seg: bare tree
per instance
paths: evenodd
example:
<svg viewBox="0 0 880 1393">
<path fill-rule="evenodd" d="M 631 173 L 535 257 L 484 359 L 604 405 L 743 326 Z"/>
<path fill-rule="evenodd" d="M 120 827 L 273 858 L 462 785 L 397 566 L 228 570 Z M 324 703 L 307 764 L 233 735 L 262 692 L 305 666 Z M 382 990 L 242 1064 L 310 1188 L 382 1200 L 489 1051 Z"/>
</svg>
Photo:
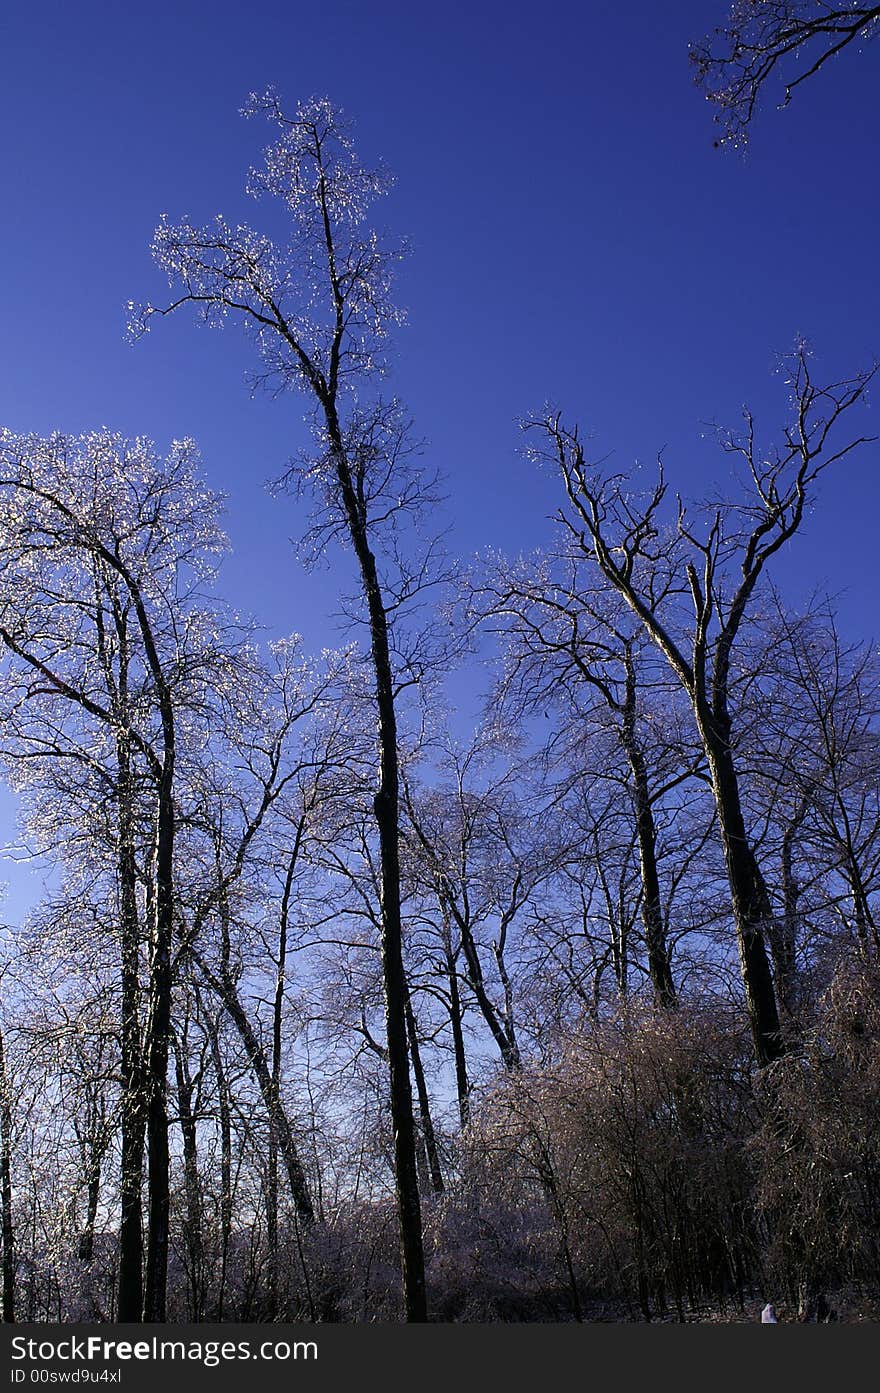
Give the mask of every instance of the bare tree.
<svg viewBox="0 0 880 1393">
<path fill-rule="evenodd" d="M 210 553 L 221 545 L 216 521 L 218 501 L 197 483 L 192 442 L 177 445 L 167 461 L 159 461 L 147 441 L 128 442 L 104 432 L 77 439 L 20 437 L 4 431 L 0 445 L 0 490 L 4 526 L 0 638 L 10 658 L 14 707 L 23 717 L 21 757 L 57 763 L 74 760 L 100 781 L 116 805 L 123 993 L 123 1075 L 129 1100 L 127 1177 L 123 1190 L 120 1313 L 133 1320 L 140 1292 L 140 1163 L 143 1114 L 146 1118 L 149 1212 L 143 1316 L 150 1321 L 164 1320 L 169 1230 L 167 1074 L 170 1039 L 174 905 L 175 782 L 179 704 L 197 690 L 210 665 L 207 654 L 214 635 L 195 618 L 195 602 Z M 150 945 L 148 1035 L 141 1051 L 137 1026 L 139 926 L 133 802 L 136 761 L 150 789 L 152 827 L 143 874 Z M 94 731 L 103 748 L 94 754 Z M 66 725 L 74 734 L 59 740 Z"/>
<path fill-rule="evenodd" d="M 459 972 L 491 1035 L 506 1069 L 515 1072 L 522 1068 L 522 1052 L 518 1038 L 513 961 L 517 951 L 516 936 L 528 905 L 552 873 L 558 849 L 552 827 L 522 812 L 516 766 L 493 768 L 492 740 L 483 731 L 464 749 L 449 742 L 443 753 L 437 781 L 418 790 L 408 779 L 406 797 L 411 878 L 436 900 L 449 985 L 448 1003 L 455 1041 L 462 1019 L 457 994 Z M 467 1076 L 459 1042 L 455 1043 L 457 1074 Z"/>
<path fill-rule="evenodd" d="M 715 121 L 723 128 L 718 144 L 745 145 L 760 95 L 776 75 L 781 79 L 784 106 L 790 102 L 796 88 L 849 47 L 877 36 L 880 7 L 853 3 L 830 3 L 826 0 L 735 0 L 727 23 L 707 39 L 692 45 L 690 56 L 696 68 L 696 82 L 705 89 L 707 99 L 715 105 Z"/>
<path fill-rule="evenodd" d="M 292 1126 L 281 1095 L 281 1040 L 291 897 L 309 833 L 309 818 L 334 761 L 335 751 L 316 739 L 306 742 L 299 729 L 324 698 L 330 677 L 316 673 L 300 653 L 298 640 L 286 640 L 275 644 L 272 662 L 266 665 L 251 651 L 237 655 L 235 688 L 217 708 L 210 748 L 190 770 L 189 807 L 182 822 L 191 857 L 189 883 L 183 888 L 181 910 L 183 925 L 177 958 L 194 963 L 199 977 L 215 992 L 239 1035 L 256 1078 L 269 1120 L 271 1153 L 281 1150 L 299 1223 L 309 1227 L 315 1214 Z M 243 970 L 236 936 L 248 935 L 260 937 L 259 958 L 271 964 L 273 1011 L 270 1050 L 264 1045 L 259 1021 L 250 1010 L 241 981 Z M 254 907 L 259 921 L 267 915 L 278 918 L 278 939 L 273 951 L 265 941 L 265 930 L 248 925 L 248 911 Z M 282 865 L 280 900 L 266 887 L 267 870 Z"/>
<path fill-rule="evenodd" d="M 658 860 L 657 810 L 665 796 L 701 771 L 699 756 L 678 738 L 663 740 L 663 724 L 676 725 L 673 717 L 666 721 L 660 707 L 664 675 L 651 672 L 644 656 L 645 640 L 618 599 L 596 590 L 592 577 L 582 574 L 584 557 L 576 545 L 570 555 L 548 556 L 514 566 L 501 562 L 496 571 L 474 581 L 473 603 L 502 635 L 504 671 L 495 700 L 512 719 L 553 711 L 556 716 L 547 757 L 568 764 L 580 757 L 593 763 L 580 771 L 584 778 L 616 778 L 616 761 L 598 760 L 603 734 L 609 724 L 624 762 L 641 877 L 641 910 L 649 973 L 659 1005 L 672 1008 L 676 998 L 665 925 Z M 561 781 L 579 776 L 576 769 Z"/>
<path fill-rule="evenodd" d="M 644 500 L 634 498 L 622 478 L 604 478 L 600 468 L 587 462 L 577 430 L 566 429 L 557 413 L 539 423 L 564 483 L 569 508 L 560 511 L 560 521 L 585 555 L 592 558 L 607 583 L 620 594 L 666 660 L 690 700 L 711 777 L 729 882 L 747 1006 L 758 1063 L 767 1064 L 784 1052 L 777 1003 L 765 939 L 773 927 L 772 901 L 746 827 L 737 768 L 729 680 L 733 649 L 767 563 L 797 533 L 818 475 L 865 441 L 861 436 L 837 446 L 836 430 L 841 419 L 860 402 L 875 370 L 820 388 L 812 380 L 806 351 L 801 347 L 794 358 L 790 380 L 794 412 L 778 446 L 766 451 L 757 446 L 753 417 L 747 412 L 745 434 L 721 437 L 725 449 L 745 463 L 755 496 L 753 504 L 713 506 L 703 536 L 693 527 L 680 500 L 674 534 L 661 537 L 662 507 L 667 492 L 661 465 L 659 481 Z M 684 599 L 690 601 L 690 619 L 681 614 Z M 675 626 L 686 625 L 678 638 Z"/>
<path fill-rule="evenodd" d="M 202 311 L 209 323 L 235 317 L 254 332 L 269 384 L 302 388 L 312 403 L 317 454 L 303 473 L 321 498 L 318 539 L 342 538 L 354 551 L 369 632 L 378 744 L 378 778 L 373 804 L 381 861 L 382 945 L 388 1053 L 406 1319 L 426 1319 L 423 1246 L 408 1054 L 400 903 L 398 700 L 401 689 L 421 679 L 426 661 L 423 646 L 404 647 L 401 611 L 417 602 L 432 578 L 433 547 L 409 560 L 402 540 L 406 524 L 433 499 L 432 489 L 413 463 L 407 423 L 397 404 L 369 398 L 367 384 L 380 364 L 383 339 L 397 316 L 389 297 L 393 257 L 364 224 L 369 203 L 389 186 L 386 175 L 360 165 L 340 114 L 324 99 L 299 106 L 292 116 L 285 113 L 275 93 L 252 97 L 245 112 L 266 116 L 279 130 L 261 170 L 251 172 L 250 191 L 280 197 L 293 222 L 293 245 L 288 253 L 246 227 L 231 228 L 221 219 L 205 229 L 162 222 L 153 241 L 156 259 L 180 293 L 164 308 L 148 306 L 136 316 L 140 328 L 186 304 Z"/>
<path fill-rule="evenodd" d="M 834 910 L 834 918 L 854 933 L 858 953 L 868 960 L 880 951 L 880 931 L 876 899 L 880 884 L 880 789 L 877 772 L 877 722 L 880 711 L 880 674 L 870 646 L 844 644 L 833 612 L 818 610 L 801 615 L 788 614 L 778 601 L 762 651 L 762 718 L 755 724 L 753 760 L 761 771 L 757 781 L 766 798 L 776 799 L 770 814 L 783 824 L 780 849 L 783 864 L 781 917 L 789 956 L 804 908 L 798 904 L 804 891 L 823 883 L 826 891 L 818 900 Z M 797 848 L 797 867 L 793 860 L 793 847 Z"/>
</svg>

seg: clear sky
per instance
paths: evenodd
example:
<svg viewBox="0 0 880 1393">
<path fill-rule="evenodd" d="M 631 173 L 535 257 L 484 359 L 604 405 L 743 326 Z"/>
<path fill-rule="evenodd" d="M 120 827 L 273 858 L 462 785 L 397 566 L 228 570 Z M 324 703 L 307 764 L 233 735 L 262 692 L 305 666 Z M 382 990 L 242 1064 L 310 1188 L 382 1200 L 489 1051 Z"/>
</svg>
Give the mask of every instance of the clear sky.
<svg viewBox="0 0 880 1393">
<path fill-rule="evenodd" d="M 448 484 L 454 549 L 464 555 L 489 544 L 513 552 L 541 543 L 555 499 L 553 483 L 520 458 L 516 420 L 551 398 L 596 434 L 596 447 L 623 468 L 664 448 L 670 482 L 692 496 L 723 480 L 729 465 L 701 436 L 706 421 L 733 422 L 747 400 L 768 424 L 779 419 L 784 393 L 773 362 L 802 333 L 816 346 L 819 374 L 847 376 L 880 355 L 880 282 L 876 273 L 880 203 L 876 156 L 880 40 L 805 84 L 786 113 L 767 104 L 746 159 L 714 149 L 710 108 L 693 84 L 686 46 L 725 18 L 728 0 L 564 0 L 421 4 L 396 0 L 251 0 L 251 4 L 179 0 L 137 4 L 8 0 L 0 31 L 3 295 L 0 304 L 0 422 L 18 431 L 84 430 L 103 425 L 158 441 L 191 434 L 202 446 L 208 480 L 231 497 L 228 525 L 234 548 L 223 588 L 278 631 L 301 630 L 311 646 L 335 642 L 332 615 L 339 571 L 305 576 L 288 543 L 304 526 L 294 501 L 271 502 L 264 489 L 302 440 L 300 399 L 252 398 L 242 381 L 253 357 L 239 332 L 210 333 L 180 315 L 134 346 L 124 340 L 124 303 L 163 294 L 147 248 L 159 213 L 202 221 L 220 212 L 258 224 L 264 213 L 241 190 L 268 132 L 236 115 L 248 91 L 275 84 L 290 105 L 306 95 L 327 95 L 353 117 L 364 159 L 382 158 L 397 175 L 396 191 L 380 208 L 381 223 L 413 247 L 398 284 L 411 323 L 398 337 L 395 381 Z M 818 508 L 777 573 L 795 599 L 818 585 L 837 592 L 848 632 L 876 633 L 877 519 L 880 514 L 880 448 L 874 444 L 826 481 Z"/>
</svg>

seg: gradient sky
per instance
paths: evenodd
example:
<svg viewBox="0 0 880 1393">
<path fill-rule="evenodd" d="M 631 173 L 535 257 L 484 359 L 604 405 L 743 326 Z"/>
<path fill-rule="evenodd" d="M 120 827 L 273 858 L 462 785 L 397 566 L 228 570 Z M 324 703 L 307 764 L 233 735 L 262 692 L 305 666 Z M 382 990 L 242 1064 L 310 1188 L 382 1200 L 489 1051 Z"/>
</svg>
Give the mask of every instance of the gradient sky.
<svg viewBox="0 0 880 1393">
<path fill-rule="evenodd" d="M 218 212 L 259 225 L 262 207 L 243 195 L 244 177 L 270 133 L 236 115 L 248 91 L 275 84 L 290 105 L 311 94 L 327 95 L 353 118 L 364 159 L 381 158 L 397 175 L 397 188 L 379 209 L 380 224 L 412 245 L 398 282 L 410 325 L 397 338 L 395 382 L 448 485 L 453 548 L 462 555 L 490 544 L 514 552 L 541 544 L 555 503 L 555 484 L 522 459 L 516 421 L 551 399 L 591 432 L 620 469 L 663 448 L 670 484 L 691 497 L 724 483 L 730 465 L 703 437 L 705 421 L 734 422 L 746 400 L 771 427 L 785 406 L 775 358 L 803 334 L 816 346 L 818 375 L 847 376 L 880 355 L 880 282 L 876 273 L 880 204 L 876 149 L 880 40 L 844 57 L 805 86 L 785 113 L 767 101 L 747 158 L 714 150 L 711 111 L 692 82 L 687 44 L 724 20 L 728 0 L 604 0 L 447 4 L 282 0 L 51 4 L 8 0 L 0 30 L 3 296 L 0 305 L 0 422 L 17 431 L 88 430 L 102 425 L 166 442 L 186 434 L 200 441 L 209 483 L 229 494 L 233 555 L 225 568 L 224 591 L 278 632 L 300 630 L 311 647 L 335 642 L 334 599 L 349 562 L 306 576 L 289 545 L 305 523 L 294 501 L 271 501 L 264 488 L 302 441 L 301 399 L 252 397 L 243 382 L 253 356 L 240 332 L 209 333 L 181 314 L 133 346 L 124 341 L 124 303 L 163 296 L 147 247 L 159 213 L 205 221 Z M 775 572 L 794 603 L 816 587 L 838 593 L 844 628 L 854 636 L 875 632 L 880 447 L 872 445 L 826 480 L 818 507 Z"/>
</svg>

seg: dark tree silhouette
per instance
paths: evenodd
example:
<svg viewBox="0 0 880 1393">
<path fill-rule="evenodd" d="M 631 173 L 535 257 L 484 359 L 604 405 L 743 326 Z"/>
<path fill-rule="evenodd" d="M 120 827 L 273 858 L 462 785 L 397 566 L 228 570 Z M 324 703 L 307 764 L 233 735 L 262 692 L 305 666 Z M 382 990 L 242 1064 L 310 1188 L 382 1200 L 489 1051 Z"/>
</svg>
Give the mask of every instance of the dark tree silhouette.
<svg viewBox="0 0 880 1393">
<path fill-rule="evenodd" d="M 779 77 L 784 87 L 783 106 L 788 104 L 796 88 L 852 44 L 874 37 L 878 31 L 880 5 L 830 4 L 823 0 L 736 0 L 726 25 L 716 30 L 712 36 L 692 46 L 690 55 L 696 69 L 696 82 L 705 89 L 707 98 L 715 106 L 715 119 L 723 131 L 717 143 L 746 144 L 759 98 L 774 77 Z"/>
</svg>

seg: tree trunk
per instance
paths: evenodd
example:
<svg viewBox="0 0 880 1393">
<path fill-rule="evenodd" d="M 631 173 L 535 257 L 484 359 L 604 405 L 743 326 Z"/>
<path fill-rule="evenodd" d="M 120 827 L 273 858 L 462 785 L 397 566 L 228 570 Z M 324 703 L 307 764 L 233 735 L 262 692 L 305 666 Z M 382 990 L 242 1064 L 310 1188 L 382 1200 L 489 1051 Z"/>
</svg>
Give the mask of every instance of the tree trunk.
<svg viewBox="0 0 880 1393">
<path fill-rule="evenodd" d="M 184 1170 L 184 1185 L 186 1212 L 185 1238 L 190 1270 L 190 1319 L 198 1324 L 204 1317 L 204 1256 L 202 1238 L 200 1185 L 199 1180 L 196 1123 L 192 1108 L 193 1088 L 185 1055 L 185 1042 L 174 1037 L 174 1049 L 179 1123 L 181 1130 Z"/>
<path fill-rule="evenodd" d="M 656 832 L 645 761 L 636 731 L 636 704 L 635 671 L 631 653 L 627 648 L 626 659 L 626 689 L 621 732 L 622 742 L 632 775 L 642 888 L 642 911 L 649 971 L 656 999 L 661 1007 L 668 1009 L 676 1006 L 676 994 L 672 974 L 662 907 L 656 847 Z"/>
<path fill-rule="evenodd" d="M 148 1161 L 148 1210 L 149 1218 L 144 1305 L 144 1322 L 163 1322 L 166 1317 L 166 1303 L 170 1208 L 167 1079 L 171 1022 L 171 959 L 173 916 L 173 856 L 175 821 L 172 789 L 173 763 L 167 748 L 159 791 L 157 821 L 155 913 L 150 968 L 150 1026 L 147 1056 L 148 1090 L 147 1125 Z"/>
<path fill-rule="evenodd" d="M 213 1066 L 217 1083 L 221 1146 L 221 1189 L 220 1212 L 221 1240 L 221 1265 L 217 1311 L 217 1320 L 223 1322 L 229 1250 L 232 1224 L 232 1148 L 231 1103 L 220 1047 L 218 1032 L 213 1019 L 207 1018 L 206 1022 Z"/>
<path fill-rule="evenodd" d="M 16 1267 L 12 1202 L 12 1175 L 11 1168 L 12 1146 L 12 1110 L 10 1088 L 6 1065 L 3 1033 L 0 1029 L 0 1200 L 2 1204 L 2 1300 L 3 1322 L 15 1323 L 15 1285 Z"/>
<path fill-rule="evenodd" d="M 143 1247 L 142 1192 L 145 1120 L 143 1063 L 139 1018 L 139 958 L 140 932 L 138 916 L 130 756 L 126 740 L 121 737 L 117 743 L 119 804 L 118 849 L 121 955 L 121 1058 L 122 1080 L 121 1135 L 120 1222 L 117 1320 L 128 1323 L 140 1321 L 143 1310 Z"/>
<path fill-rule="evenodd" d="M 279 1282 L 280 1276 L 279 1257 L 278 1204 L 278 1144 L 274 1127 L 270 1118 L 270 1130 L 265 1189 L 269 1285 L 269 1320 L 277 1320 L 279 1312 Z"/>
<path fill-rule="evenodd" d="M 521 1060 L 516 1040 L 508 1031 L 507 1023 L 496 1009 L 486 990 L 477 948 L 468 923 L 450 904 L 461 934 L 462 948 L 467 969 L 467 981 L 476 998 L 480 1010 L 499 1049 L 504 1067 L 512 1074 L 521 1070 Z"/>
<path fill-rule="evenodd" d="M 289 1120 L 281 1098 L 276 1096 L 271 1070 L 265 1051 L 239 999 L 233 982 L 229 979 L 219 980 L 201 964 L 209 983 L 218 994 L 222 1003 L 238 1032 L 260 1089 L 270 1123 L 274 1130 L 287 1173 L 292 1200 L 299 1220 L 308 1227 L 314 1222 L 314 1211 L 305 1174 L 301 1164 Z"/>
<path fill-rule="evenodd" d="M 447 929 L 445 948 L 446 969 L 449 986 L 449 1012 L 452 1033 L 458 1107 L 461 1127 L 466 1128 L 469 1118 L 469 1083 L 462 1023 L 463 1013 L 460 998 L 456 965 Z"/>
<path fill-rule="evenodd" d="M 99 1204 L 104 1148 L 98 1138 L 92 1137 L 89 1149 L 87 1171 L 86 1211 L 84 1224 L 79 1236 L 78 1253 L 80 1261 L 86 1264 L 91 1263 L 94 1253 L 94 1238 Z"/>
<path fill-rule="evenodd" d="M 385 994 L 387 1043 L 394 1150 L 394 1163 L 401 1250 L 405 1318 L 410 1322 L 427 1321 L 423 1242 L 406 1021 L 407 992 L 403 959 L 399 847 L 399 763 L 394 688 L 387 619 L 375 558 L 368 542 L 365 515 L 354 486 L 334 402 L 325 398 L 324 408 L 348 529 L 358 563 L 369 619 L 378 727 L 379 777 L 373 804 L 379 840 L 382 927 L 381 948 Z"/>
<path fill-rule="evenodd" d="M 850 847 L 846 858 L 845 874 L 849 887 L 853 905 L 854 918 L 859 950 L 864 958 L 870 957 L 869 936 L 873 939 L 874 951 L 880 949 L 877 927 L 872 913 L 859 866 L 854 853 Z"/>
<path fill-rule="evenodd" d="M 267 1245 L 268 1249 L 270 1318 L 276 1319 L 278 1312 L 279 1280 L 278 1205 L 278 1140 L 275 1113 L 281 1102 L 281 1071 L 283 1018 L 290 899 L 295 871 L 306 821 L 301 816 L 287 868 L 280 907 L 275 991 L 273 1003 L 271 1077 L 274 1105 L 270 1113 L 266 1190 Z"/>
<path fill-rule="evenodd" d="M 421 1128 L 432 1189 L 435 1194 L 443 1194 L 444 1185 L 424 1072 L 418 1041 L 416 1023 L 409 994 L 407 994 L 406 1008 L 407 1026 L 412 1064 L 419 1104 Z"/>
<path fill-rule="evenodd" d="M 806 812 L 807 805 L 804 800 L 784 830 L 781 852 L 781 868 L 782 916 L 771 927 L 769 939 L 780 1009 L 789 1018 L 795 1007 L 796 963 L 795 955 L 797 932 L 799 887 L 794 873 L 793 860 L 794 838 Z"/>
<path fill-rule="evenodd" d="M 700 724 L 710 768 L 729 883 L 747 1008 L 758 1064 L 764 1066 L 781 1057 L 784 1052 L 775 992 L 764 936 L 772 922 L 772 905 L 757 859 L 747 837 L 741 806 L 738 783 L 727 730 L 718 731 L 716 722 L 709 724 L 704 716 Z"/>
</svg>

